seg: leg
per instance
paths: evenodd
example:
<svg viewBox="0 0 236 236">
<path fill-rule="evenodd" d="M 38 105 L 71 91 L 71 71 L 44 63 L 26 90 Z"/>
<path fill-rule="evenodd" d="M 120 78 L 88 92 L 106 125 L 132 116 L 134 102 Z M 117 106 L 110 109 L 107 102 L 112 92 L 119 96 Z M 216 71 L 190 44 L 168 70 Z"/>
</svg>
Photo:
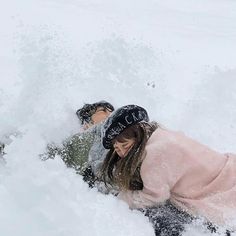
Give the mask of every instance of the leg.
<svg viewBox="0 0 236 236">
<path fill-rule="evenodd" d="M 150 221 L 153 225 L 155 231 L 155 235 L 158 236 L 177 236 L 181 235 L 184 230 L 185 224 L 187 224 L 191 223 L 193 219 L 190 215 L 185 212 L 179 210 L 175 207 L 168 201 L 163 205 L 153 207 L 142 210 L 144 212 L 145 216 L 148 216 Z"/>
</svg>

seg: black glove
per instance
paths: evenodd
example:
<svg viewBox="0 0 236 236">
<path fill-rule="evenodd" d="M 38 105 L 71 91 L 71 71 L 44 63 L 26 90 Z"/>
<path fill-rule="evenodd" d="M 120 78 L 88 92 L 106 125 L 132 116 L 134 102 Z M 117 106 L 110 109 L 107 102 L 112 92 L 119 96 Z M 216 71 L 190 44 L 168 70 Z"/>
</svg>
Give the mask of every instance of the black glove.
<svg viewBox="0 0 236 236">
<path fill-rule="evenodd" d="M 5 154 L 4 151 L 5 144 L 0 142 L 0 155 L 4 155 Z"/>
<path fill-rule="evenodd" d="M 90 165 L 88 166 L 83 170 L 81 175 L 83 176 L 83 180 L 87 183 L 88 183 L 89 187 L 92 188 L 94 187 L 95 183 L 95 182 L 97 179 L 93 172 L 92 168 Z"/>
</svg>

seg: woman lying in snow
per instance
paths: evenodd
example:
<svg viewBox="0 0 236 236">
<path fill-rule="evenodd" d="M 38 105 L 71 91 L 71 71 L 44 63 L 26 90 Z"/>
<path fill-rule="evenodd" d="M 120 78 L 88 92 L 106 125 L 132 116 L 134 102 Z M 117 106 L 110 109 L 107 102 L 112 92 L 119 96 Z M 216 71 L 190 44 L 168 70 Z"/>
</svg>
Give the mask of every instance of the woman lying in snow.
<svg viewBox="0 0 236 236">
<path fill-rule="evenodd" d="M 76 112 L 78 118 L 84 131 L 73 136 L 64 142 L 61 148 L 54 145 L 49 145 L 47 155 L 44 155 L 44 158 L 54 158 L 56 154 L 61 157 L 68 167 L 75 168 L 78 173 L 82 175 L 84 180 L 88 183 L 90 187 L 94 187 L 98 188 L 100 192 L 117 194 L 117 187 L 115 186 L 107 190 L 99 177 L 103 161 L 107 154 L 108 150 L 103 147 L 101 138 L 104 120 L 109 116 L 114 109 L 110 103 L 104 101 L 91 104 L 86 104 Z M 192 221 L 192 217 L 173 206 L 170 202 L 166 202 L 164 205 L 139 209 L 149 218 L 152 223 L 156 233 L 156 235 L 171 236 L 179 236 L 184 229 L 185 225 Z"/>
<path fill-rule="evenodd" d="M 149 207 L 153 207 L 168 202 L 177 210 L 185 213 L 186 219 L 193 218 L 203 217 L 209 226 L 214 225 L 226 227 L 228 229 L 235 230 L 236 224 L 234 220 L 236 215 L 236 155 L 232 154 L 221 154 L 198 142 L 186 136 L 182 133 L 173 131 L 163 128 L 155 122 L 149 122 L 148 114 L 144 108 L 134 105 L 128 105 L 117 110 L 104 122 L 103 139 L 103 146 L 109 151 L 103 165 L 102 172 L 102 176 L 104 181 L 119 187 L 120 191 L 118 197 L 128 203 L 131 208 L 145 209 Z M 213 226 L 211 229 L 216 230 Z"/>
<path fill-rule="evenodd" d="M 91 104 L 85 104 L 82 108 L 77 110 L 76 114 L 80 122 L 82 128 L 82 132 L 80 132 L 70 137 L 63 142 L 62 146 L 55 145 L 54 143 L 48 145 L 46 154 L 42 155 L 43 159 L 54 158 L 57 154 L 61 157 L 68 167 L 74 168 L 78 173 L 83 175 L 86 182 L 88 182 L 91 187 L 94 185 L 95 178 L 104 158 L 106 157 L 107 151 L 103 146 L 101 140 L 101 130 L 102 122 L 114 111 L 114 107 L 109 103 L 105 101 L 102 101 Z"/>
</svg>

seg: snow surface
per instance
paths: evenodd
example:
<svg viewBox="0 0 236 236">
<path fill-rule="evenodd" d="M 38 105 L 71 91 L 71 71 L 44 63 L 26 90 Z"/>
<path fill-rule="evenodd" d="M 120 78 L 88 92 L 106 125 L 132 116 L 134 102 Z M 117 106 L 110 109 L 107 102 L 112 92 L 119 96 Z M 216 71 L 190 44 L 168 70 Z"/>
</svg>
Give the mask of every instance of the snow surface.
<svg viewBox="0 0 236 236">
<path fill-rule="evenodd" d="M 80 129 L 74 111 L 85 103 L 106 99 L 117 107 L 128 104 L 137 104 L 145 107 L 153 120 L 156 120 L 168 127 L 180 130 L 219 151 L 236 152 L 235 140 L 236 130 L 236 2 L 232 0 L 145 0 L 85 0 L 11 0 L 5 1 L 1 0 L 0 20 L 0 140 L 7 144 L 6 151 L 7 165 L 0 163 L 0 235 L 5 236 L 46 236 L 101 235 L 124 236 L 154 235 L 152 228 L 147 219 L 141 213 L 129 210 L 126 204 L 111 196 L 105 196 L 90 189 L 74 171 L 66 168 L 60 159 L 44 162 L 39 161 L 38 155 L 44 151 L 46 144 L 52 141 L 59 142 Z M 197 229 L 191 228 L 185 235 L 204 235 Z"/>
</svg>

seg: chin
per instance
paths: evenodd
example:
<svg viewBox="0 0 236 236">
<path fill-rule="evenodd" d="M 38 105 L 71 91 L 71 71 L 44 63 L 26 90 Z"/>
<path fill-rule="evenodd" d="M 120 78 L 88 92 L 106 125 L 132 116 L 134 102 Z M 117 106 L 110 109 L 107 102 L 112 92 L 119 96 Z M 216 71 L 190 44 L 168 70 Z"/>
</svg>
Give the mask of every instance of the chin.
<svg viewBox="0 0 236 236">
<path fill-rule="evenodd" d="M 124 158 L 124 156 L 117 153 L 120 158 Z"/>
</svg>

